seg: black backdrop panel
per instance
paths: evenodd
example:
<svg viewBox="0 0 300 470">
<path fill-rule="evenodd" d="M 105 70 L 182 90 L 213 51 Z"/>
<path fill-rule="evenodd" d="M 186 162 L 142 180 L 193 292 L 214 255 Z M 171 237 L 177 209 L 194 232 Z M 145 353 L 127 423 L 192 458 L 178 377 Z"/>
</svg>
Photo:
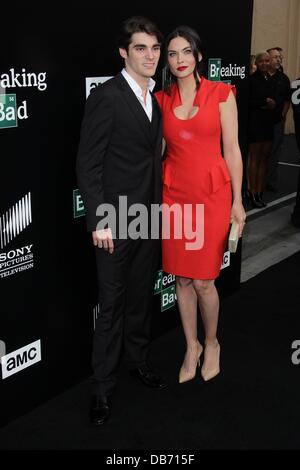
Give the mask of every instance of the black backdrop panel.
<svg viewBox="0 0 300 470">
<path fill-rule="evenodd" d="M 2 402 L 0 424 L 5 423 L 89 375 L 91 346 L 94 318 L 98 315 L 93 250 L 81 210 L 74 167 L 86 94 L 86 77 L 111 77 L 118 72 L 122 65 L 115 46 L 115 38 L 121 21 L 131 15 L 141 14 L 151 17 L 164 33 L 183 23 L 195 27 L 203 39 L 207 62 L 209 58 L 221 58 L 222 67 L 236 64 L 247 69 L 250 50 L 252 11 L 252 0 L 232 0 L 228 2 L 199 2 L 179 11 L 169 2 L 152 3 L 148 6 L 133 2 L 109 7 L 97 2 L 97 6 L 72 6 L 72 10 L 37 13 L 34 9 L 17 8 L 13 14 L 13 26 L 9 21 L 1 22 L 2 42 L 0 65 L 0 137 L 1 141 L 0 260 L 1 305 L 0 334 L 1 377 L 0 384 Z M 178 314 L 174 302 L 174 280 L 162 272 L 158 274 L 156 294 L 154 298 L 153 335 L 158 337 L 178 322 Z M 241 249 L 231 257 L 230 266 L 224 268 L 218 282 L 220 294 L 224 296 L 238 288 L 239 282 Z M 239 76 L 222 77 L 237 85 L 240 128 L 240 143 L 243 151 L 245 141 L 247 80 Z M 156 76 L 158 89 L 161 83 L 161 65 Z M 8 13 L 1 9 L 3 17 Z"/>
</svg>

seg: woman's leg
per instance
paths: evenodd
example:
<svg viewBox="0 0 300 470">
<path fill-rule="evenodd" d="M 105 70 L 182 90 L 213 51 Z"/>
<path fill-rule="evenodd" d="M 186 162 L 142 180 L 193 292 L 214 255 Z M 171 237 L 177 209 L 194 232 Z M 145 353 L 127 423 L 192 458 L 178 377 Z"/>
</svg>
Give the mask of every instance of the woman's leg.
<svg viewBox="0 0 300 470">
<path fill-rule="evenodd" d="M 219 373 L 220 369 L 219 367 L 220 347 L 217 338 L 217 332 L 219 313 L 219 296 L 213 280 L 193 280 L 193 285 L 197 296 L 205 333 L 205 347 L 204 362 L 201 371 L 204 380 L 209 380 Z"/>
<path fill-rule="evenodd" d="M 197 295 L 193 286 L 193 282 L 190 278 L 178 277 L 176 279 L 176 288 L 177 300 L 182 323 L 186 341 L 186 354 L 180 372 L 179 381 L 184 382 L 192 379 L 195 375 L 197 363 L 203 349 L 198 340 L 197 335 Z"/>
<path fill-rule="evenodd" d="M 213 280 L 193 280 L 193 285 L 198 298 L 198 302 L 202 318 L 204 328 L 205 332 L 205 341 L 211 343 L 217 341 L 217 331 L 219 312 L 219 298 L 218 293 Z"/>
</svg>

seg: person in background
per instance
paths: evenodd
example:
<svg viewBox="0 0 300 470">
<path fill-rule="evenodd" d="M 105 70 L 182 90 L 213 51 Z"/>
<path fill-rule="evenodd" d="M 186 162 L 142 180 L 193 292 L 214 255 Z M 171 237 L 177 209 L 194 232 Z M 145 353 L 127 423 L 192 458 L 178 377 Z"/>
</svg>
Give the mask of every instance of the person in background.
<svg viewBox="0 0 300 470">
<path fill-rule="evenodd" d="M 262 51 L 256 55 L 256 60 L 257 70 L 249 78 L 249 99 L 248 142 L 249 149 L 248 158 L 248 194 L 252 207 L 257 208 L 262 208 L 266 206 L 263 196 L 266 181 L 267 163 L 271 151 L 272 145 L 274 122 L 274 112 L 276 105 L 274 88 L 271 82 L 269 73 L 270 57 L 266 51 Z"/>
<path fill-rule="evenodd" d="M 163 121 L 163 133 L 166 143 L 166 157 L 164 165 L 163 192 L 163 202 L 168 208 L 175 204 L 181 209 L 170 224 L 170 236 L 164 239 L 164 229 L 167 222 L 163 212 L 163 229 L 162 246 L 163 270 L 176 276 L 176 291 L 181 319 L 186 341 L 186 352 L 179 374 L 179 383 L 193 379 L 203 350 L 204 358 L 200 373 L 206 382 L 220 373 L 220 346 L 217 336 L 219 309 L 219 299 L 214 280 L 219 276 L 231 221 L 235 220 L 238 224 L 240 237 L 245 223 L 245 213 L 242 203 L 241 187 L 242 183 L 242 160 L 238 142 L 237 108 L 234 93 L 234 86 L 219 82 L 212 82 L 204 78 L 202 71 L 203 54 L 201 41 L 196 31 L 188 26 L 180 26 L 168 35 L 165 44 L 166 66 L 166 79 L 162 90 L 156 94 L 162 111 Z M 197 227 L 197 217 L 196 206 L 200 204 L 204 205 L 204 224 L 201 228 L 204 237 L 202 247 L 189 250 L 187 244 L 190 240 L 184 235 L 177 237 L 176 229 L 182 221 L 182 214 L 185 223 L 188 216 L 185 212 L 186 203 L 192 206 L 191 215 L 192 225 Z M 199 306 L 204 327 L 204 348 L 198 339 L 197 322 L 197 306 Z M 224 159 L 221 153 L 221 135 L 223 140 Z"/>
<path fill-rule="evenodd" d="M 267 181 L 266 188 L 271 191 L 276 192 L 279 188 L 278 162 L 280 159 L 280 155 L 284 138 L 284 131 L 286 116 L 290 106 L 290 89 L 291 87 L 289 78 L 282 70 L 282 65 L 283 53 L 281 48 L 272 48 L 267 50 L 270 56 L 270 60 L 269 73 L 271 82 L 275 93 L 274 98 L 276 102 L 276 106 L 274 110 L 274 129 L 272 143 L 272 147 L 269 159 L 268 158 Z"/>
<path fill-rule="evenodd" d="M 284 72 L 283 65 L 284 56 L 283 49 L 280 47 L 274 47 L 273 49 L 277 50 L 278 51 L 280 55 L 281 65 L 279 69 L 282 72 Z"/>
<path fill-rule="evenodd" d="M 243 200 L 246 203 L 249 196 L 248 191 L 249 186 L 248 173 L 249 172 L 245 171 L 245 175 L 247 179 L 247 181 L 245 180 L 243 184 Z M 250 58 L 249 71 L 249 75 L 252 75 L 257 69 L 257 67 L 255 63 L 256 55 L 251 53 Z M 248 157 L 245 158 L 246 167 L 247 167 Z"/>
<path fill-rule="evenodd" d="M 250 57 L 249 74 L 252 75 L 257 69 L 257 65 L 256 67 L 255 60 L 256 56 L 253 54 L 251 54 Z"/>
</svg>

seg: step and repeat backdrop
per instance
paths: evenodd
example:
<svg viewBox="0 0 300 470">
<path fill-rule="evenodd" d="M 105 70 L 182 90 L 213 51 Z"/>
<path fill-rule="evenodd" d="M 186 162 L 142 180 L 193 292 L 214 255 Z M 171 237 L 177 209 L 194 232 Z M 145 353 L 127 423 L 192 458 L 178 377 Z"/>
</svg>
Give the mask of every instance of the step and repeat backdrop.
<svg viewBox="0 0 300 470">
<path fill-rule="evenodd" d="M 0 342 L 1 371 L 0 382 L 1 403 L 0 424 L 8 422 L 90 375 L 91 341 L 96 317 L 101 314 L 97 300 L 95 263 L 91 237 L 86 230 L 83 203 L 77 185 L 75 173 L 75 162 L 85 101 L 92 88 L 116 74 L 123 67 L 115 42 L 120 23 L 129 16 L 140 14 L 150 17 L 165 34 L 180 24 L 187 24 L 197 29 L 203 40 L 206 57 L 206 75 L 209 79 L 230 82 L 236 85 L 239 114 L 240 145 L 244 154 L 246 147 L 247 100 L 247 82 L 252 20 L 252 1 L 198 2 L 187 8 L 178 10 L 165 3 L 142 6 L 134 2 L 109 7 L 99 3 L 97 7 L 72 7 L 71 11 L 41 12 L 28 8 L 16 8 L 10 20 L 2 23 L 2 47 L 0 62 L 0 139 L 1 161 L 0 236 L 0 283 L 1 297 Z M 158 265 L 157 277 L 154 291 L 153 338 L 159 336 L 178 324 L 174 276 L 163 272 Z M 241 256 L 241 245 L 235 255 L 225 252 L 221 274 L 217 282 L 221 298 L 239 288 Z M 156 74 L 157 90 L 161 85 L 162 69 L 161 64 Z"/>
</svg>

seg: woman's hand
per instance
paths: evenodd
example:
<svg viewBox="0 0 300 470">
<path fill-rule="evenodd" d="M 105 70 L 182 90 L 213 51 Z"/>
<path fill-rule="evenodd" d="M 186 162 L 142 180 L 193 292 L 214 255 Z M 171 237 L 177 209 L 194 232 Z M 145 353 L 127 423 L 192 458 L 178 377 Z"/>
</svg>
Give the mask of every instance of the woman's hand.
<svg viewBox="0 0 300 470">
<path fill-rule="evenodd" d="M 231 221 L 236 220 L 239 225 L 239 237 L 241 237 L 243 232 L 244 227 L 246 218 L 246 214 L 241 200 L 236 200 L 238 201 L 234 201 L 231 210 Z"/>
</svg>

